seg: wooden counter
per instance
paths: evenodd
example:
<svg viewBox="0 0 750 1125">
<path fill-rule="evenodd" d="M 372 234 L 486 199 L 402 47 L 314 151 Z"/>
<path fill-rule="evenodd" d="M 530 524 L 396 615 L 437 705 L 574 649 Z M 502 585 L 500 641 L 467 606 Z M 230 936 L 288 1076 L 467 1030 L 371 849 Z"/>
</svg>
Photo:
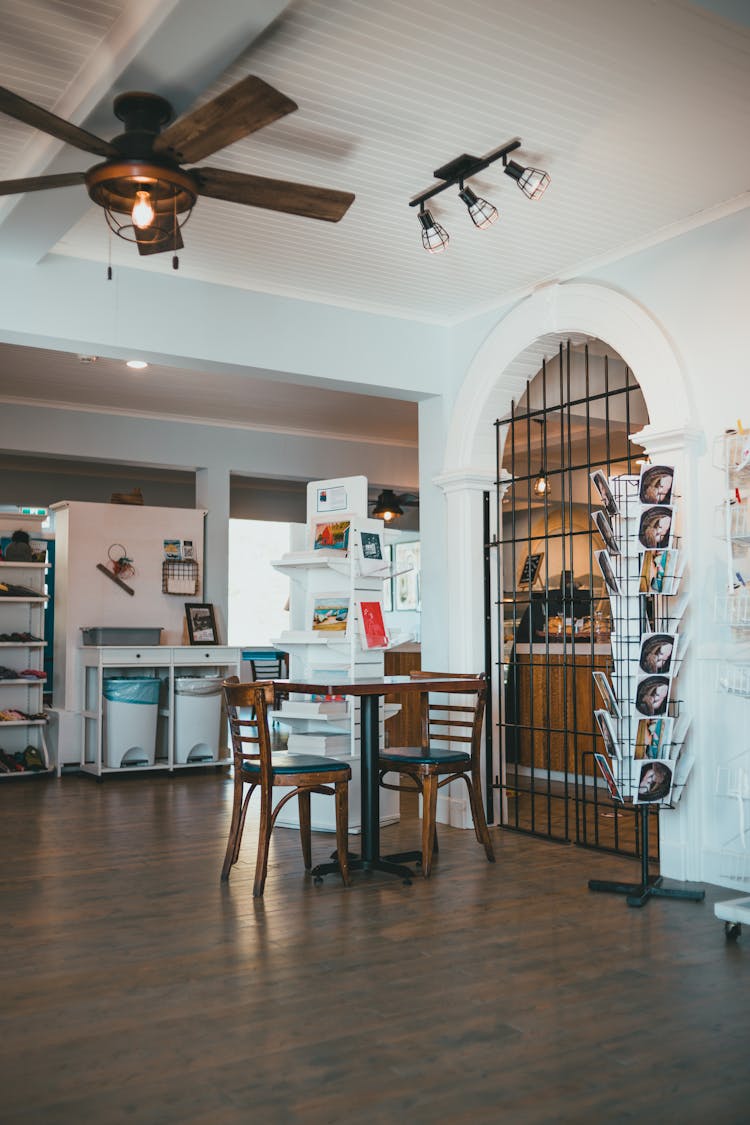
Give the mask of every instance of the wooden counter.
<svg viewBox="0 0 750 1125">
<path fill-rule="evenodd" d="M 574 655 L 559 645 L 550 645 L 548 652 L 535 646 L 531 653 L 528 645 L 518 645 L 509 664 L 506 691 L 506 759 L 510 765 L 533 766 L 537 770 L 574 773 L 578 758 L 578 771 L 584 773 L 581 754 L 604 750 L 593 713 L 594 709 L 603 706 L 592 680 L 592 669 L 608 670 L 611 666 L 610 645 L 595 645 L 593 655 L 589 646 Z M 592 759 L 586 759 L 585 773 L 592 773 L 595 767 Z"/>
<path fill-rule="evenodd" d="M 420 744 L 419 694 L 414 695 L 386 696 L 386 700 L 400 703 L 401 711 L 386 722 L 385 729 L 386 746 L 400 746 L 414 746 Z M 413 671 L 421 670 L 421 645 L 414 643 L 406 643 L 384 652 L 385 675 L 408 675 Z"/>
</svg>

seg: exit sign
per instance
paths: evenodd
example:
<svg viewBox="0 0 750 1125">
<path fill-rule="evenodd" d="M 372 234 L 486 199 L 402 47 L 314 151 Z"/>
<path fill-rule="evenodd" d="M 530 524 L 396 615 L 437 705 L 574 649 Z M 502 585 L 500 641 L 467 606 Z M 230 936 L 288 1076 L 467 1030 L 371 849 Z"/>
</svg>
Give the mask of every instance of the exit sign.
<svg viewBox="0 0 750 1125">
<path fill-rule="evenodd" d="M 41 516 L 47 516 L 47 508 L 41 508 L 23 507 L 19 509 L 21 515 Z"/>
</svg>

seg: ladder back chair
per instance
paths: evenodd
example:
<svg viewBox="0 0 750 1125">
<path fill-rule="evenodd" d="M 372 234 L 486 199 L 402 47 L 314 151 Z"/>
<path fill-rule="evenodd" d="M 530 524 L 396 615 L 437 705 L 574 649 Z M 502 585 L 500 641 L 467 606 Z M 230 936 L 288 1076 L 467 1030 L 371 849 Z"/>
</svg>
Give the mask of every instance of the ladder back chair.
<svg viewBox="0 0 750 1125">
<path fill-rule="evenodd" d="M 481 788 L 481 737 L 486 700 L 486 684 L 484 675 L 414 671 L 409 676 L 414 679 L 446 676 L 484 681 L 472 704 L 455 704 L 446 699 L 431 701 L 427 691 L 420 696 L 421 745 L 416 747 L 395 747 L 382 750 L 379 756 L 380 785 L 385 788 L 409 792 L 418 791 L 423 797 L 421 870 L 425 878 L 430 877 L 433 855 L 437 850 L 436 810 L 438 789 L 462 778 L 467 786 L 476 838 L 483 846 L 489 862 L 496 862 L 483 807 Z M 398 784 L 385 781 L 383 776 L 392 772 L 398 773 L 401 779 Z M 454 748 L 449 744 L 467 743 L 468 750 Z"/>
<path fill-rule="evenodd" d="M 312 868 L 311 842 L 311 793 L 325 794 L 335 797 L 336 843 L 343 884 L 349 885 L 347 840 L 348 834 L 348 785 L 352 771 L 347 763 L 320 755 L 281 753 L 272 753 L 267 712 L 274 702 L 274 686 L 272 682 L 240 683 L 235 675 L 223 681 L 223 689 L 231 735 L 234 764 L 234 783 L 233 804 L 227 849 L 221 875 L 225 882 L 238 859 L 249 801 L 256 788 L 260 790 L 260 822 L 253 896 L 262 897 L 266 879 L 271 834 L 280 810 L 295 796 L 298 800 L 301 844 L 306 871 Z M 287 787 L 291 789 L 274 805 L 273 787 Z"/>
<path fill-rule="evenodd" d="M 251 680 L 257 682 L 287 678 L 289 674 L 289 653 L 280 650 L 272 654 L 249 661 Z M 282 694 L 277 690 L 274 695 L 273 709 L 277 712 L 280 708 Z"/>
</svg>

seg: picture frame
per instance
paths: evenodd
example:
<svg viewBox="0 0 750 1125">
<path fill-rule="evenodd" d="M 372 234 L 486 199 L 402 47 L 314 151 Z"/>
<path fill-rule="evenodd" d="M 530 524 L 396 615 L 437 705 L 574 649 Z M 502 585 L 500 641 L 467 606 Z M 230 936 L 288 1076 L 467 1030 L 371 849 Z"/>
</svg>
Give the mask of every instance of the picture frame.
<svg viewBox="0 0 750 1125">
<path fill-rule="evenodd" d="M 219 640 L 213 603 L 185 603 L 185 612 L 189 641 L 190 645 L 219 645 Z"/>
<path fill-rule="evenodd" d="M 395 543 L 394 556 L 395 561 L 394 592 L 395 610 L 400 611 L 415 611 L 420 609 L 419 584 L 419 575 L 421 567 L 421 545 L 419 540 Z"/>
<path fill-rule="evenodd" d="M 517 589 L 531 589 L 535 583 L 539 575 L 542 562 L 544 558 L 544 552 L 529 553 L 522 562 L 517 583 Z"/>
</svg>

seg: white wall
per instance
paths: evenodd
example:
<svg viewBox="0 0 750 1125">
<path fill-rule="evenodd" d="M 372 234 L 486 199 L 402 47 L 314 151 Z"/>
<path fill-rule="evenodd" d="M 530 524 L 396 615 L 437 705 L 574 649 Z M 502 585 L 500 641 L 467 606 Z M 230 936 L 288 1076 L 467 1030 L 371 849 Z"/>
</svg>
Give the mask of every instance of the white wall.
<svg viewBox="0 0 750 1125">
<path fill-rule="evenodd" d="M 707 658 L 706 642 L 722 634 L 713 621 L 713 594 L 722 587 L 721 546 L 714 537 L 714 514 L 723 494 L 723 476 L 711 464 L 713 438 L 740 418 L 750 427 L 750 395 L 746 389 L 748 262 L 750 260 L 750 210 L 746 209 L 617 262 L 591 277 L 572 279 L 569 285 L 581 287 L 580 324 L 562 323 L 556 311 L 555 294 L 565 291 L 565 284 L 528 299 L 538 311 L 543 301 L 549 301 L 549 320 L 537 330 L 537 337 L 558 330 L 589 331 L 612 295 L 632 309 L 632 338 L 627 347 L 617 340 L 604 340 L 621 353 L 641 382 L 652 418 L 658 414 L 664 432 L 672 418 L 675 427 L 692 426 L 696 431 L 682 480 L 685 491 L 685 530 L 690 551 L 690 571 L 687 578 L 695 595 L 690 623 L 696 667 L 692 700 L 694 715 L 691 743 L 696 758 L 693 777 L 677 812 L 664 815 L 683 822 L 680 848 L 674 848 L 665 873 L 729 884 L 722 858 L 724 822 L 729 809 L 725 798 L 714 797 L 716 766 L 731 748 L 740 753 L 745 747 L 744 729 L 750 716 L 750 703 L 741 721 L 712 686 L 716 665 Z M 523 302 L 497 319 L 494 331 L 488 331 L 486 316 L 477 319 L 474 362 L 468 368 L 482 373 L 485 384 L 502 381 L 504 369 L 534 338 L 523 339 Z M 437 408 L 420 409 L 420 440 L 430 450 L 446 448 L 449 430 L 445 417 Z M 425 557 L 450 552 L 453 529 L 446 532 L 438 520 L 423 519 L 422 542 Z M 435 614 L 423 633 L 428 651 L 422 657 L 428 663 L 433 658 L 429 649 L 444 653 L 450 645 L 449 614 Z M 662 348 L 670 363 L 664 366 L 664 385 L 654 376 L 653 365 L 642 362 L 645 338 Z M 425 603 L 434 611 L 448 595 L 443 573 L 432 590 L 425 589 Z M 504 335 L 512 342 L 507 363 L 493 363 L 487 340 L 494 340 L 497 356 L 503 355 Z M 467 371 L 453 371 L 453 402 L 461 402 L 459 391 L 468 384 Z M 628 344 L 627 317 L 621 317 L 622 338 Z M 492 427 L 494 416 L 482 417 L 482 426 Z M 650 367 L 647 387 L 642 380 L 644 366 Z M 462 402 L 466 417 L 470 417 L 471 403 Z M 468 325 L 461 329 L 465 347 Z"/>
</svg>

